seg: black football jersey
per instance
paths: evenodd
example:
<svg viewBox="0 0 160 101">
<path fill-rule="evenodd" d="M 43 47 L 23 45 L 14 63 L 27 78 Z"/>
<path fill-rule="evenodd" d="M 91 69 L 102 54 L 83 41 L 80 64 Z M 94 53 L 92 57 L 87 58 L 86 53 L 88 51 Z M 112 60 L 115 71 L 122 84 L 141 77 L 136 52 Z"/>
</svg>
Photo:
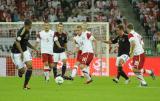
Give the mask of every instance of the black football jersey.
<svg viewBox="0 0 160 101">
<path fill-rule="evenodd" d="M 23 26 L 22 28 L 18 30 L 16 37 L 16 40 L 20 42 L 21 47 L 23 51 L 23 52 L 27 50 L 27 46 L 30 35 L 30 32 L 25 30 Z M 11 51 L 13 53 L 20 53 L 20 52 L 17 47 L 16 44 L 17 43 L 14 43 L 12 48 Z"/>
</svg>

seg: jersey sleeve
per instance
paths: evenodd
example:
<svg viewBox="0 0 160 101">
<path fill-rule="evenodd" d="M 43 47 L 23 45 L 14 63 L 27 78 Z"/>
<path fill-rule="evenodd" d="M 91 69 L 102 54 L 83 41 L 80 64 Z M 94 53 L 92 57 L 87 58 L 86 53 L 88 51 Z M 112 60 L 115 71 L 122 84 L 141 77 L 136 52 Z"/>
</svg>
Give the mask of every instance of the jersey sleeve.
<svg viewBox="0 0 160 101">
<path fill-rule="evenodd" d="M 118 42 L 119 37 L 118 35 L 115 39 L 111 40 L 112 43 L 115 44 Z"/>
<path fill-rule="evenodd" d="M 96 39 L 95 38 L 92 34 L 91 32 L 87 32 L 86 35 L 87 35 L 87 39 L 92 40 L 92 41 Z"/>
<path fill-rule="evenodd" d="M 16 41 L 17 39 L 17 41 L 21 41 L 22 38 L 24 33 L 25 33 L 25 28 L 20 29 L 17 33 Z"/>
<path fill-rule="evenodd" d="M 134 34 L 128 34 L 129 43 L 130 42 L 135 40 L 135 37 L 132 35 Z"/>
<path fill-rule="evenodd" d="M 36 41 L 39 42 L 40 42 L 41 36 L 40 38 L 40 33 L 37 33 L 36 36 Z"/>
</svg>

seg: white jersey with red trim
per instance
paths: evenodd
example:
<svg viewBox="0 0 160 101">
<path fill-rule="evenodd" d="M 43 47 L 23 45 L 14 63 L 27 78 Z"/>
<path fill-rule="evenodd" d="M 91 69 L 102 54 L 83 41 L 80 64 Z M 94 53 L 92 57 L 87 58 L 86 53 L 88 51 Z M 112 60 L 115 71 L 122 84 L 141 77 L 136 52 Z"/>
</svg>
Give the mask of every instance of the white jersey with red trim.
<svg viewBox="0 0 160 101">
<path fill-rule="evenodd" d="M 135 47 L 133 51 L 135 56 L 138 55 L 142 54 L 143 52 L 144 54 L 143 43 L 144 45 L 142 38 L 142 36 L 138 34 L 138 33 L 133 30 L 128 34 L 128 37 L 130 42 L 134 41 L 135 43 Z"/>
<path fill-rule="evenodd" d="M 39 33 L 37 36 L 37 41 L 40 41 L 41 46 L 40 44 L 41 48 L 41 53 L 53 54 L 53 50 L 54 40 L 54 31 L 50 30 L 47 32 L 46 32 L 43 30 L 40 32 Z"/>
<path fill-rule="evenodd" d="M 87 53 L 85 52 L 93 53 L 92 39 L 93 41 L 94 39 L 94 37 L 93 37 L 91 32 L 88 31 L 82 32 L 82 35 L 81 33 L 79 40 L 81 41 L 79 42 L 82 47 L 82 53 Z"/>
<path fill-rule="evenodd" d="M 78 50 L 82 50 L 82 47 L 80 43 L 80 37 L 81 36 L 77 35 L 73 38 L 75 41 L 76 47 L 80 49 Z"/>
</svg>

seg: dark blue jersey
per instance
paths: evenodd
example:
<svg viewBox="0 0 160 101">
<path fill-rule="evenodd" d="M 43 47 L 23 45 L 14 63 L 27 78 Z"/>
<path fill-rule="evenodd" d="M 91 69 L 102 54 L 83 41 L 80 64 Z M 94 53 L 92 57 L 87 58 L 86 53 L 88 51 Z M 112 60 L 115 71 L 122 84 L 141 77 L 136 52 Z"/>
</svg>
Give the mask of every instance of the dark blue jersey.
<svg viewBox="0 0 160 101">
<path fill-rule="evenodd" d="M 27 50 L 28 41 L 30 36 L 30 32 L 25 30 L 25 29 L 23 26 L 22 28 L 18 30 L 16 37 L 16 41 L 19 41 L 23 52 Z M 15 41 L 11 50 L 12 53 L 20 53 L 20 52 L 17 47 Z"/>
<path fill-rule="evenodd" d="M 120 55 L 125 54 L 129 55 L 130 49 L 130 43 L 128 37 L 128 35 L 124 34 L 123 36 L 119 36 L 117 37 L 113 40 L 112 41 L 113 44 L 118 43 L 119 47 L 118 48 L 118 56 L 122 56 Z"/>
</svg>

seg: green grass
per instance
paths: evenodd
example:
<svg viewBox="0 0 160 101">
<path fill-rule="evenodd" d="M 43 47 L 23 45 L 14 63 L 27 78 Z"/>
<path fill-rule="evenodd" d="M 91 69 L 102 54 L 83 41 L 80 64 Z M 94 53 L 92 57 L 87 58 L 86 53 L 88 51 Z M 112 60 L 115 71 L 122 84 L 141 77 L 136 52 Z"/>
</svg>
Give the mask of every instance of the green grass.
<svg viewBox="0 0 160 101">
<path fill-rule="evenodd" d="M 65 81 L 62 85 L 58 85 L 52 80 L 51 79 L 49 83 L 44 82 L 43 78 L 41 76 L 39 77 L 32 77 L 30 84 L 32 88 L 32 89 L 27 91 L 22 89 L 22 87 L 23 79 L 21 79 L 17 77 L 1 77 L 0 80 L 0 101 L 160 101 L 160 77 L 153 81 L 151 78 L 147 77 L 146 80 L 148 82 L 149 86 L 144 88 L 145 87 L 139 87 L 138 84 L 139 84 L 136 78 L 132 77 L 129 85 L 125 85 L 123 80 L 122 78 L 119 84 L 114 84 L 111 79 L 112 78 L 106 77 L 94 77 L 94 82 L 88 85 L 82 84 L 84 83 L 84 79 L 78 77 L 73 81 Z"/>
</svg>

